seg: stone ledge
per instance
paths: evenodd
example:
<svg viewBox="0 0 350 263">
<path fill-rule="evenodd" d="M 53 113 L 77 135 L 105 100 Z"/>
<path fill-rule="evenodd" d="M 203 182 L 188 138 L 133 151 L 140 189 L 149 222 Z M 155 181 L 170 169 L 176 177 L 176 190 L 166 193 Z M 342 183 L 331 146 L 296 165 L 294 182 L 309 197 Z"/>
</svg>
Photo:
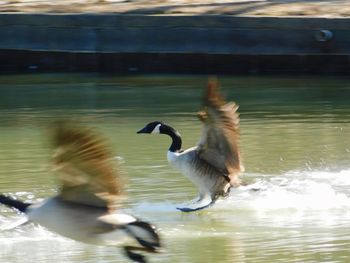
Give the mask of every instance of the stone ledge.
<svg viewBox="0 0 350 263">
<path fill-rule="evenodd" d="M 349 72 L 350 64 L 350 20 L 343 18 L 239 17 L 222 15 L 170 16 L 99 14 L 0 14 L 0 51 L 2 55 L 0 66 L 2 70 L 8 72 L 10 68 L 14 69 L 57 70 L 77 71 L 82 70 L 108 71 L 108 67 L 100 66 L 108 62 L 116 73 L 144 72 L 153 73 L 164 72 L 169 73 L 173 72 L 202 73 L 218 73 L 233 74 L 237 72 L 321 72 L 337 73 Z M 137 66 L 130 65 L 129 61 L 137 61 Z M 243 70 L 233 64 L 242 63 Z M 146 68 L 142 63 L 154 65 Z M 92 66 L 86 69 L 84 63 Z M 77 59 L 76 64 L 71 58 Z M 25 66 L 20 63 L 26 61 Z M 181 70 L 182 66 L 187 70 Z"/>
</svg>

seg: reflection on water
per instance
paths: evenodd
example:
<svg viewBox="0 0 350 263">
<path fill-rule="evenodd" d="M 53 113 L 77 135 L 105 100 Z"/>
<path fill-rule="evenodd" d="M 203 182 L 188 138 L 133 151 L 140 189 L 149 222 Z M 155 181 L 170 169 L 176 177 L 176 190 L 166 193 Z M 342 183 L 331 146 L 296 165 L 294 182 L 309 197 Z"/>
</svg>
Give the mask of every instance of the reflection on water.
<svg viewBox="0 0 350 263">
<path fill-rule="evenodd" d="M 229 198 L 200 213 L 182 214 L 174 208 L 196 195 L 193 185 L 167 165 L 165 154 L 170 142 L 167 136 L 139 136 L 135 132 L 151 120 L 162 120 L 177 128 L 183 136 L 184 147 L 190 147 L 198 141 L 201 126 L 194 115 L 200 106 L 202 88 L 205 84 L 207 77 L 112 77 L 88 75 L 27 75 L 23 76 L 0 76 L 0 192 L 11 193 L 22 199 L 33 202 L 56 193 L 55 175 L 50 171 L 50 151 L 46 139 L 46 129 L 49 123 L 58 118 L 75 118 L 102 131 L 111 143 L 116 153 L 123 160 L 123 168 L 128 175 L 128 192 L 127 211 L 158 224 L 167 249 L 162 254 L 151 257 L 152 262 L 321 262 L 349 262 L 350 231 L 348 226 L 350 221 L 350 121 L 350 87 L 346 78 L 304 77 L 297 78 L 277 77 L 242 77 L 220 78 L 225 95 L 240 104 L 241 122 L 241 148 L 246 169 L 243 179 L 251 184 L 233 190 Z M 90 246 L 71 241 L 48 232 L 41 227 L 30 224 L 13 231 L 0 233 L 0 262 L 43 262 L 47 262 L 54 258 L 58 262 L 125 262 L 118 249 Z M 20 216 L 11 210 L 0 206 L 0 223 L 4 224 Z"/>
</svg>

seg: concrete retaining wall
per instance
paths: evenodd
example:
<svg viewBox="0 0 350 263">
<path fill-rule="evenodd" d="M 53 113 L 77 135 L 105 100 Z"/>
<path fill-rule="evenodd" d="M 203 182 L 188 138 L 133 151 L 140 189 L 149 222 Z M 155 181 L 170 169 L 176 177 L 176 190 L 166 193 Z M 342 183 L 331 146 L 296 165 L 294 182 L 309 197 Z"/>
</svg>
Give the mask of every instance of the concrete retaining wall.
<svg viewBox="0 0 350 263">
<path fill-rule="evenodd" d="M 264 71 L 264 67 L 256 69 L 259 64 L 263 65 L 267 58 L 274 57 L 273 61 L 284 71 L 298 71 L 298 67 L 302 72 L 311 67 L 315 71 L 318 65 L 320 72 L 324 72 L 324 67 L 329 68 L 329 72 L 349 72 L 350 40 L 350 19 L 259 17 L 241 17 L 209 15 L 187 16 L 110 15 L 95 14 L 0 14 L 0 57 L 15 60 L 19 59 L 27 60 L 26 55 L 31 52 L 31 56 L 44 51 L 50 61 L 51 68 L 55 69 L 55 63 L 61 63 L 51 54 L 63 53 L 77 54 L 75 70 L 79 70 L 79 60 L 84 60 L 84 54 L 91 60 L 104 58 L 100 54 L 108 54 L 112 57 L 127 59 L 128 56 L 139 57 L 141 66 L 143 57 L 155 59 L 161 55 L 169 56 L 177 61 L 184 59 L 183 63 L 176 63 L 183 67 L 190 56 L 201 61 L 201 65 L 192 65 L 200 68 L 208 59 L 220 68 L 220 63 L 225 63 L 229 68 L 230 58 L 249 59 L 248 64 L 255 64 L 255 69 L 248 66 L 247 71 Z M 322 65 L 322 57 L 324 62 L 333 61 L 337 64 L 341 61 L 342 65 Z M 159 60 L 158 67 L 162 68 L 162 62 L 171 63 L 172 60 L 165 61 Z M 6 71 L 6 62 L 2 61 L 0 68 Z M 293 59 L 285 60 L 292 57 L 299 62 L 289 65 Z M 90 64 L 101 65 L 102 61 L 94 61 Z M 178 73 L 177 67 L 168 71 Z M 200 69 L 193 68 L 194 72 L 200 73 Z M 300 60 L 311 65 L 303 65 Z M 117 66 L 115 68 L 123 68 L 123 65 Z M 232 71 L 227 74 L 236 72 L 232 67 Z M 154 72 L 160 71 L 153 67 Z M 124 68 L 124 72 L 131 71 Z M 46 67 L 45 62 L 41 68 Z"/>
</svg>

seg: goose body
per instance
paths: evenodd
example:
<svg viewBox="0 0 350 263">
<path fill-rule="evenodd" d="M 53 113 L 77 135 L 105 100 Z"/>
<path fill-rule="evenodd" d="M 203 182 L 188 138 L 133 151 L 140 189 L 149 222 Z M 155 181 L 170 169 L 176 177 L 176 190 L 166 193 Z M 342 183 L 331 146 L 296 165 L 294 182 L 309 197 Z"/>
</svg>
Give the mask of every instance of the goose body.
<svg viewBox="0 0 350 263">
<path fill-rule="evenodd" d="M 151 122 L 137 133 L 156 133 L 165 134 L 171 137 L 172 141 L 171 145 L 167 153 L 167 159 L 170 165 L 175 169 L 179 171 L 197 187 L 199 194 L 198 199 L 192 204 L 187 207 L 179 208 L 178 209 L 185 212 L 189 212 L 199 210 L 207 207 L 213 204 L 219 197 L 223 197 L 227 195 L 231 187 L 236 187 L 240 185 L 239 175 L 244 169 L 242 164 L 238 146 L 239 132 L 238 128 L 239 122 L 239 116 L 237 112 L 238 106 L 234 103 L 226 103 L 218 91 L 218 84 L 215 80 L 211 80 L 208 84 L 204 100 L 203 110 L 198 115 L 203 124 L 202 134 L 198 145 L 185 150 L 181 150 L 182 140 L 180 133 L 170 126 L 158 121 Z"/>
<path fill-rule="evenodd" d="M 117 246 L 125 244 L 125 243 L 134 245 L 135 239 L 127 233 L 126 227 L 128 223 L 136 222 L 138 220 L 131 215 L 123 214 L 107 214 L 114 217 L 109 223 L 103 221 L 104 216 L 106 216 L 106 209 L 75 204 L 63 201 L 58 197 L 54 197 L 48 199 L 37 205 L 30 206 L 26 214 L 27 214 L 29 220 L 44 226 L 51 231 L 71 239 L 90 244 L 106 246 Z"/>
<path fill-rule="evenodd" d="M 226 177 L 223 174 L 208 163 L 200 158 L 198 147 L 192 147 L 182 152 L 176 153 L 169 151 L 167 153 L 167 159 L 170 165 L 175 169 L 179 171 L 187 178 L 198 188 L 199 194 L 199 200 L 207 199 L 216 200 L 220 196 L 225 196 L 230 188 L 230 183 Z"/>
<path fill-rule="evenodd" d="M 154 226 L 133 216 L 119 211 L 120 203 L 122 197 L 120 179 L 116 168 L 109 152 L 103 144 L 99 137 L 87 130 L 77 129 L 60 125 L 55 131 L 54 140 L 55 154 L 53 159 L 56 170 L 60 173 L 61 189 L 57 195 L 37 204 L 27 204 L 4 195 L 0 195 L 0 203 L 16 209 L 24 213 L 30 221 L 40 224 L 49 230 L 71 239 L 85 243 L 106 246 L 122 246 L 127 256 L 135 262 L 146 262 L 144 256 L 134 251 L 141 251 L 154 253 L 160 250 L 160 239 Z"/>
</svg>

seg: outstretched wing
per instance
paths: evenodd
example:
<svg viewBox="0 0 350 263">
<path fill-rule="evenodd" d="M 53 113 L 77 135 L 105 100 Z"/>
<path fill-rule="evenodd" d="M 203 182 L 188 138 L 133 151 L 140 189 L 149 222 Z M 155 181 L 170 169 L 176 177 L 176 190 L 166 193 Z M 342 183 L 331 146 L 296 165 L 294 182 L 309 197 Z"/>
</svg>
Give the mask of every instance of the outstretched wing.
<svg viewBox="0 0 350 263">
<path fill-rule="evenodd" d="M 230 103 L 226 103 L 223 97 L 219 94 L 219 85 L 216 79 L 210 79 L 208 83 L 206 93 L 204 99 L 204 109 L 198 115 L 204 125 L 201 138 L 198 149 L 200 158 L 209 163 L 231 179 L 237 176 L 240 172 L 244 170 L 239 151 L 239 122 L 238 105 L 232 102 Z"/>
<path fill-rule="evenodd" d="M 65 200 L 80 204 L 95 206 L 110 209 L 116 208 L 122 192 L 122 187 L 118 169 L 117 162 L 103 140 L 96 134 L 87 128 L 83 128 L 60 122 L 55 125 L 53 133 L 53 143 L 54 151 L 53 162 L 55 170 L 59 172 L 59 178 L 61 182 L 61 188 L 59 197 Z"/>
</svg>

